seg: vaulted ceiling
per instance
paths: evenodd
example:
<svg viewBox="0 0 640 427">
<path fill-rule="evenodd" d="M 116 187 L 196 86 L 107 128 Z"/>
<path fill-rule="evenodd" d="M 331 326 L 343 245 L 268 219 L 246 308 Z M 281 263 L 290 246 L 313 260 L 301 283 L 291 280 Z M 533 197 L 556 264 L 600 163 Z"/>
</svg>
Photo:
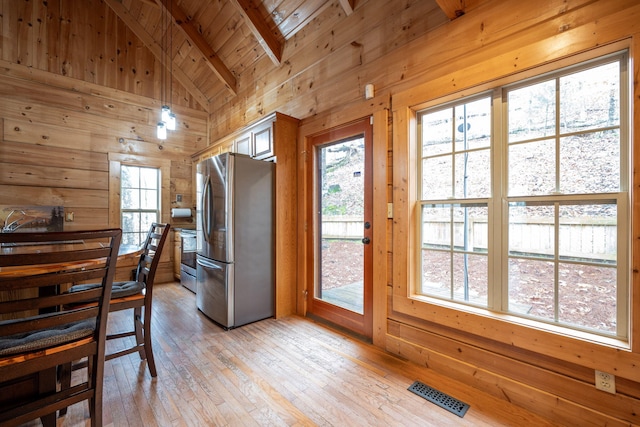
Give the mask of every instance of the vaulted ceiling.
<svg viewBox="0 0 640 427">
<path fill-rule="evenodd" d="M 300 30 L 309 24 L 333 2 L 323 0 L 104 0 L 115 13 L 132 31 L 164 66 L 166 71 L 162 79 L 169 79 L 170 75 L 186 89 L 205 110 L 209 110 L 209 103 L 221 97 L 227 99 L 238 94 L 239 76 L 255 67 L 257 62 L 268 58 L 274 67 L 278 67 L 286 58 L 286 47 Z M 476 5 L 481 0 L 434 0 L 450 19 L 454 19 Z M 350 15 L 362 0 L 339 0 L 339 5 L 345 15 Z M 399 9 L 404 2 L 397 0 Z"/>
</svg>

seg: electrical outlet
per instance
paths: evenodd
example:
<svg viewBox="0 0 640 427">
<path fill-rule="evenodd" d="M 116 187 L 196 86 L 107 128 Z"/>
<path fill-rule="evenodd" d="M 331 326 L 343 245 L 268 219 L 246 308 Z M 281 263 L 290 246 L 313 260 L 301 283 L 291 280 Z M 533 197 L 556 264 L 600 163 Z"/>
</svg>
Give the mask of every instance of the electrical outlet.
<svg viewBox="0 0 640 427">
<path fill-rule="evenodd" d="M 597 389 L 611 393 L 615 395 L 615 375 L 607 373 L 596 370 L 595 373 L 595 385 Z"/>
</svg>

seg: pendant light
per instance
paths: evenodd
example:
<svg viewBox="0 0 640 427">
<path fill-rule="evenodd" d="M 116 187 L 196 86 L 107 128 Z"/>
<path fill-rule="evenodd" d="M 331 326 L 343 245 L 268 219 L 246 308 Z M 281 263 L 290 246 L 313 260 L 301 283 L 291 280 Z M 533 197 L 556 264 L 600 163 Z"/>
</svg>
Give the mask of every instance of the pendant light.
<svg viewBox="0 0 640 427">
<path fill-rule="evenodd" d="M 163 140 L 167 139 L 167 128 L 165 124 L 165 122 L 161 121 L 157 123 L 157 138 Z"/>
<path fill-rule="evenodd" d="M 171 111 L 169 106 L 167 105 L 163 105 L 161 108 L 161 121 L 165 122 L 165 125 L 169 120 Z"/>
<path fill-rule="evenodd" d="M 167 122 L 166 120 L 167 129 L 172 131 L 176 129 L 176 114 L 170 111 L 169 114 Z"/>
</svg>

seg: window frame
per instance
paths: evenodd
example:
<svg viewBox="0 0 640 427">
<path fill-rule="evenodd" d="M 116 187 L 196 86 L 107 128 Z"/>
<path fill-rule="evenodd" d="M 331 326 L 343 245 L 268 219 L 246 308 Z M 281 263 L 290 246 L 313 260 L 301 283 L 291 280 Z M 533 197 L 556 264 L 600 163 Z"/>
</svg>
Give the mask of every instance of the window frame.
<svg viewBox="0 0 640 427">
<path fill-rule="evenodd" d="M 137 155 L 132 155 L 117 153 L 109 153 L 109 227 L 121 228 L 121 165 L 151 168 L 155 168 L 159 169 L 159 221 L 165 223 L 169 223 L 170 201 L 169 197 L 171 161 L 169 160 L 152 157 L 148 157 Z"/>
<path fill-rule="evenodd" d="M 496 312 L 529 319 L 535 322 L 560 326 L 570 331 L 577 330 L 628 341 L 629 299 L 629 232 L 631 227 L 629 211 L 630 186 L 628 137 L 626 131 L 629 127 L 629 88 L 626 84 L 628 77 L 629 55 L 627 51 L 619 51 L 511 83 L 416 111 L 417 124 L 411 131 L 416 133 L 416 172 L 417 234 L 415 250 L 417 254 L 415 280 L 412 284 L 413 297 L 440 299 L 465 307 L 475 306 Z M 617 240 L 616 273 L 616 331 L 612 333 L 562 321 L 559 317 L 560 299 L 555 292 L 553 318 L 533 316 L 510 309 L 509 282 L 509 262 L 512 257 L 508 248 L 509 230 L 509 204 L 514 201 L 532 202 L 542 200 L 551 207 L 577 202 L 604 199 L 615 200 L 617 209 L 616 222 Z M 513 144 L 509 141 L 508 98 L 511 91 L 546 81 L 556 82 L 556 104 L 554 132 L 544 137 L 559 146 L 561 140 L 572 134 L 587 134 L 607 130 L 608 126 L 576 132 L 562 132 L 558 127 L 561 112 L 560 107 L 562 100 L 558 92 L 557 81 L 561 78 L 609 63 L 618 63 L 620 71 L 620 121 L 617 127 L 620 132 L 620 184 L 618 192 L 576 194 L 572 192 L 537 195 L 509 195 L 508 174 L 509 170 L 508 153 Z M 455 295 L 454 265 L 449 261 L 450 297 L 445 296 L 440 292 L 424 292 L 423 263 L 423 215 L 425 206 L 440 205 L 452 209 L 476 203 L 485 204 L 488 209 L 488 258 L 486 291 L 488 295 L 484 306 L 470 297 L 466 300 Z M 451 185 L 455 186 L 455 160 L 460 153 L 473 152 L 459 149 L 455 131 L 451 134 L 450 151 L 425 155 L 422 141 L 424 136 L 422 116 L 451 109 L 454 113 L 460 107 L 474 103 L 483 99 L 489 99 L 491 115 L 488 119 L 491 129 L 489 152 L 490 163 L 491 194 L 480 198 L 457 196 L 457 191 L 445 197 L 424 197 L 423 187 L 425 180 L 423 159 L 451 157 Z M 434 254 L 439 252 L 459 258 L 460 254 L 482 255 L 471 248 L 463 251 L 452 246 L 447 249 L 437 250 L 433 248 L 427 252 Z M 547 262 L 566 264 L 562 258 L 550 257 Z M 557 217 L 553 224 L 554 230 L 562 225 Z M 561 165 L 557 163 L 555 167 L 556 178 Z M 580 261 L 579 265 L 597 265 Z M 556 293 L 558 284 L 555 280 L 553 286 Z M 455 237 L 451 234 L 451 244 L 455 243 Z M 517 143 L 526 143 L 529 138 Z M 451 118 L 456 121 L 456 113 Z"/>
<path fill-rule="evenodd" d="M 121 227 L 123 230 L 123 242 L 127 242 L 128 238 L 127 235 L 138 235 L 138 244 L 141 245 L 148 231 L 141 228 L 137 231 L 133 230 L 125 230 L 123 218 L 128 213 L 138 214 L 141 220 L 145 214 L 154 214 L 156 219 L 151 222 L 159 222 L 161 211 L 161 172 L 159 168 L 148 166 L 142 166 L 126 164 L 121 164 L 121 176 L 122 174 L 123 168 L 137 169 L 139 177 L 137 185 L 133 187 L 126 187 L 126 189 L 132 189 L 137 190 L 139 199 L 143 190 L 151 190 L 156 193 L 155 208 L 153 209 L 147 209 L 140 207 L 135 209 L 122 207 L 123 187 L 122 188 L 123 182 L 121 177 L 121 190 L 120 192 L 121 202 Z M 142 174 L 142 169 L 155 172 L 155 187 L 142 187 L 140 175 Z"/>
<path fill-rule="evenodd" d="M 537 343 L 545 341 L 548 348 L 554 348 L 553 354 L 564 360 L 576 360 L 572 355 L 584 354 L 587 349 L 603 357 L 613 357 L 614 353 L 609 353 L 603 349 L 630 350 L 638 332 L 629 328 L 627 339 L 605 336 L 538 321 L 480 307 L 462 306 L 454 302 L 416 295 L 414 289 L 419 277 L 417 273 L 417 245 L 419 217 L 417 193 L 417 136 L 415 132 L 419 111 L 523 81 L 625 50 L 631 59 L 629 40 L 624 40 L 615 43 L 543 63 L 522 71 L 509 73 L 508 66 L 496 68 L 498 74 L 501 68 L 505 73 L 489 80 L 477 81 L 466 89 L 444 83 L 454 81 L 463 71 L 455 71 L 417 86 L 394 96 L 393 122 L 394 154 L 393 168 L 394 234 L 403 238 L 393 240 L 393 284 L 390 311 L 390 319 L 401 319 L 412 324 L 427 322 L 435 327 L 458 331 L 466 335 L 489 338 L 493 341 L 536 352 Z M 629 96 L 628 103 L 621 108 L 626 108 L 625 119 L 632 125 L 631 68 L 630 60 L 624 80 Z M 631 308 L 638 306 L 637 295 L 630 287 L 628 305 L 630 309 L 627 325 L 632 325 L 639 315 Z M 633 159 L 630 133 L 624 137 L 629 141 L 629 162 Z M 635 190 L 629 188 L 629 198 L 632 206 Z M 631 248 L 629 244 L 629 271 L 633 262 Z M 629 226 L 637 219 L 635 214 L 629 217 Z M 495 114 L 494 120 L 499 123 L 505 118 Z M 621 132 L 630 132 L 629 127 L 622 126 Z M 499 264 L 494 263 L 488 268 L 498 268 Z M 502 202 L 497 201 L 500 209 L 504 209 Z"/>
</svg>

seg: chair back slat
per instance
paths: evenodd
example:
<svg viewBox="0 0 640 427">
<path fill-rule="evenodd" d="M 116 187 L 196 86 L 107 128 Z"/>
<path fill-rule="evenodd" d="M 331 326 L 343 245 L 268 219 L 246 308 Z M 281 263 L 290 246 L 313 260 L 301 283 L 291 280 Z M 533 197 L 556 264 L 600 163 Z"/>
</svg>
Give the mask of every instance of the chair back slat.
<svg viewBox="0 0 640 427">
<path fill-rule="evenodd" d="M 51 277 L 47 273 L 31 276 L 17 276 L 21 279 L 15 281 L 16 275 L 9 274 L 5 277 L 0 275 L 0 290 L 15 290 L 32 288 L 50 285 Z M 59 279 L 59 283 L 76 283 L 90 280 L 103 279 L 106 266 L 103 263 L 99 268 L 95 268 L 80 270 L 76 270 L 56 271 L 56 278 Z M 56 268 L 52 267 L 42 267 L 47 270 Z"/>
<path fill-rule="evenodd" d="M 98 301 L 102 294 L 102 288 L 98 288 L 88 289 L 84 291 L 74 292 L 73 296 L 62 295 L 44 296 L 38 296 L 31 298 L 27 298 L 0 302 L 0 314 L 4 314 L 23 311 L 26 312 L 40 309 L 44 307 L 60 307 L 65 304 L 69 304 L 72 299 L 74 302 L 91 301 Z"/>
</svg>

